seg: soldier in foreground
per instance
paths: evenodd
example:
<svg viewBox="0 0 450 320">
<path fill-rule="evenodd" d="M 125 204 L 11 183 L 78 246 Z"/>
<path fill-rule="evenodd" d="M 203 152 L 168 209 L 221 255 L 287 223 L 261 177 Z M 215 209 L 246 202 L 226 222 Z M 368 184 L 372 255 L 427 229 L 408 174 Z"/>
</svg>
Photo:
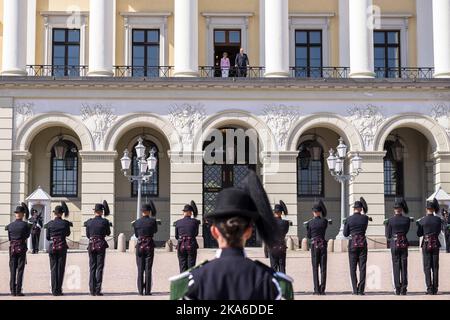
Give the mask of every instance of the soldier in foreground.
<svg viewBox="0 0 450 320">
<path fill-rule="evenodd" d="M 20 206 L 17 206 L 15 212 L 15 221 L 6 226 L 5 229 L 8 233 L 8 238 L 10 242 L 9 253 L 10 283 L 10 291 L 12 296 L 24 296 L 22 289 L 24 271 L 26 262 L 27 244 L 27 239 L 29 238 L 31 230 L 31 224 L 24 221 L 24 216 L 27 220 L 29 217 L 29 211 L 27 205 L 22 202 Z"/>
<path fill-rule="evenodd" d="M 275 273 L 273 269 L 257 261 L 253 261 L 247 258 L 244 249 L 246 241 L 252 236 L 253 223 L 257 228 L 262 239 L 270 246 L 274 244 L 279 236 L 279 231 L 266 194 L 259 180 L 254 172 L 250 171 L 246 179 L 244 189 L 234 188 L 228 188 L 221 191 L 217 198 L 215 211 L 206 217 L 211 221 L 211 234 L 218 241 L 219 249 L 216 254 L 216 259 L 202 264 L 178 276 L 171 279 L 171 299 L 210 300 L 270 300 L 281 299 L 283 291 L 285 298 L 293 299 L 292 284 L 290 278 L 281 273 Z"/>
<path fill-rule="evenodd" d="M 41 232 L 41 230 L 43 226 L 42 216 L 35 208 L 31 209 L 31 216 L 28 222 L 32 224 L 31 235 L 32 254 L 36 254 L 39 253 L 39 244 Z"/>
<path fill-rule="evenodd" d="M 385 221 L 385 225 L 386 237 L 390 243 L 393 271 L 393 277 L 396 295 L 407 295 L 408 277 L 408 251 L 409 243 L 407 237 L 407 233 L 409 232 L 410 226 L 412 220 L 403 214 L 408 214 L 409 210 L 406 201 L 402 200 L 403 201 L 396 201 L 394 205 L 394 216 Z"/>
<path fill-rule="evenodd" d="M 367 202 L 361 197 L 359 201 L 355 201 L 353 208 L 354 210 L 353 215 L 352 215 L 346 219 L 344 227 L 344 236 L 347 237 L 351 236 L 348 246 L 350 273 L 353 291 L 353 295 L 364 295 L 365 293 L 366 270 L 367 256 L 368 249 L 367 248 L 366 231 L 368 226 L 369 218 L 366 214 L 368 211 Z M 359 282 L 356 273 L 359 266 L 359 273 L 360 271 Z"/>
<path fill-rule="evenodd" d="M 446 252 L 449 253 L 450 253 L 450 221 L 449 214 L 447 210 L 448 209 L 443 209 L 442 212 L 442 214 L 444 222 L 444 232 L 446 247 Z"/>
<path fill-rule="evenodd" d="M 89 240 L 88 248 L 89 258 L 89 272 L 90 270 L 89 282 L 90 294 L 93 296 L 103 296 L 103 293 L 101 292 L 102 286 L 103 273 L 106 250 L 109 246 L 104 237 L 111 235 L 111 229 L 110 231 L 111 224 L 108 219 L 102 218 L 103 214 L 107 217 L 110 213 L 109 207 L 107 202 L 105 201 L 101 204 L 96 204 L 94 209 L 95 217 L 85 222 L 86 232 L 86 236 Z"/>
<path fill-rule="evenodd" d="M 277 226 L 280 231 L 279 238 L 273 246 L 269 250 L 269 255 L 271 267 L 276 271 L 286 273 L 286 251 L 287 247 L 285 238 L 289 230 L 290 222 L 287 220 L 282 219 L 282 214 L 288 215 L 288 211 L 287 207 L 284 202 L 280 200 L 280 202 L 274 206 L 274 213 L 275 219 Z"/>
<path fill-rule="evenodd" d="M 177 254 L 179 262 L 180 273 L 181 273 L 195 266 L 196 262 L 198 246 L 196 238 L 198 236 L 200 221 L 194 218 L 198 215 L 198 208 L 193 200 L 191 203 L 184 206 L 183 213 L 184 217 L 181 219 L 175 222 L 175 237 L 177 241 Z"/>
<path fill-rule="evenodd" d="M 433 201 L 428 201 L 426 208 L 426 216 L 417 221 L 417 237 L 423 237 L 421 245 L 422 251 L 423 263 L 426 285 L 426 295 L 435 295 L 438 293 L 439 279 L 439 253 L 441 245 L 438 238 L 442 229 L 442 222 L 441 218 L 435 215 L 439 210 L 439 202 L 434 198 Z"/>
<path fill-rule="evenodd" d="M 327 210 L 322 200 L 320 200 L 312 209 L 313 218 L 305 223 L 307 231 L 307 237 L 310 241 L 311 251 L 311 259 L 313 272 L 314 294 L 317 295 L 325 295 L 327 271 L 327 241 L 325 240 L 325 236 L 328 225 L 332 221 L 325 219 L 327 214 Z M 319 282 L 319 266 L 321 276 Z"/>
<path fill-rule="evenodd" d="M 142 206 L 142 217 L 132 223 L 134 234 L 137 239 L 136 250 L 136 261 L 138 270 L 137 285 L 139 295 L 151 295 L 152 277 L 152 269 L 154 257 L 154 249 L 155 247 L 153 238 L 154 234 L 158 231 L 156 218 L 155 217 L 157 212 L 154 204 L 151 200 L 149 203 Z"/>
<path fill-rule="evenodd" d="M 63 214 L 66 219 L 69 215 L 69 210 L 65 202 L 63 201 L 60 206 L 56 206 L 53 212 L 56 217 L 44 226 L 47 230 L 46 237 L 49 242 L 49 253 L 51 276 L 51 280 L 52 296 L 62 296 L 63 294 L 62 290 L 65 270 L 68 245 L 67 246 L 66 238 L 71 234 L 70 228 L 72 227 L 72 223 L 62 218 Z"/>
</svg>

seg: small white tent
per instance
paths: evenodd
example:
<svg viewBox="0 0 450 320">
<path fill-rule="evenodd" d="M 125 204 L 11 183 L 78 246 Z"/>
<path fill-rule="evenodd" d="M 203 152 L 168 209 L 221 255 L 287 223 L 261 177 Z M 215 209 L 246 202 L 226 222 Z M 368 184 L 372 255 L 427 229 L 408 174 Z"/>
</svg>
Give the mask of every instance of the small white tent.
<svg viewBox="0 0 450 320">
<path fill-rule="evenodd" d="M 31 211 L 32 208 L 36 209 L 40 213 L 42 214 L 43 220 L 44 225 L 51 220 L 51 196 L 46 192 L 39 186 L 26 200 Z M 41 232 L 39 244 L 39 249 L 44 251 L 47 249 L 48 245 L 45 234 L 45 229 Z M 31 236 L 28 241 L 28 248 L 31 249 Z"/>
</svg>

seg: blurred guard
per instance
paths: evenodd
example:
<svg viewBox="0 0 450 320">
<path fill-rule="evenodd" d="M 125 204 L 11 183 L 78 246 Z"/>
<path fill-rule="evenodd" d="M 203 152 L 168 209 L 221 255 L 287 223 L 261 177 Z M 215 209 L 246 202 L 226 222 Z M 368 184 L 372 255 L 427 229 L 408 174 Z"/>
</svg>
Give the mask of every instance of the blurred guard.
<svg viewBox="0 0 450 320">
<path fill-rule="evenodd" d="M 369 218 L 366 214 L 368 211 L 368 207 L 366 201 L 361 197 L 359 201 L 355 201 L 353 208 L 354 210 L 353 215 L 349 216 L 345 221 L 344 230 L 344 236 L 347 237 L 351 236 L 348 247 L 348 248 L 351 282 L 352 282 L 353 294 L 360 295 L 364 295 L 365 293 L 366 270 L 367 256 L 367 248 L 366 231 L 368 226 Z M 359 280 L 359 284 L 356 272 L 358 266 L 360 274 Z"/>
<path fill-rule="evenodd" d="M 28 222 L 32 224 L 31 234 L 32 254 L 37 254 L 39 251 L 39 244 L 41 232 L 41 230 L 43 227 L 43 223 L 42 214 L 37 211 L 35 208 L 31 209 L 31 216 Z"/>
<path fill-rule="evenodd" d="M 10 281 L 10 291 L 12 296 L 24 296 L 22 290 L 23 276 L 26 262 L 27 240 L 30 235 L 32 225 L 24 221 L 23 222 L 24 216 L 27 220 L 29 217 L 29 211 L 27 205 L 22 202 L 20 206 L 17 206 L 15 212 L 14 210 L 16 220 L 5 227 L 5 230 L 8 231 L 8 238 L 10 242 L 9 253 Z"/>
<path fill-rule="evenodd" d="M 405 200 L 396 201 L 394 205 L 394 216 L 385 221 L 385 225 L 386 237 L 390 245 L 392 259 L 393 273 L 393 277 L 396 295 L 407 295 L 408 278 L 408 274 L 407 270 L 408 266 L 408 249 L 409 245 L 407 237 L 407 234 L 410 228 L 411 219 L 403 215 L 408 214 L 409 210 Z"/>
<path fill-rule="evenodd" d="M 101 296 L 103 295 L 101 291 L 102 285 L 103 273 L 106 250 L 109 247 L 104 237 L 111 235 L 110 227 L 112 226 L 108 219 L 103 218 L 102 215 L 108 216 L 111 213 L 107 202 L 104 200 L 102 204 L 96 204 L 94 209 L 95 217 L 88 220 L 84 225 L 86 228 L 86 235 L 89 240 L 88 250 L 89 256 L 89 272 L 90 270 L 89 282 L 90 294 L 94 296 Z"/>
<path fill-rule="evenodd" d="M 60 206 L 56 206 L 53 212 L 56 217 L 44 226 L 47 230 L 46 237 L 49 242 L 49 253 L 51 276 L 51 284 L 53 296 L 62 296 L 63 294 L 62 290 L 65 270 L 68 245 L 67 244 L 66 239 L 71 233 L 70 229 L 73 225 L 72 223 L 62 218 L 63 214 L 66 219 L 69 215 L 69 210 L 65 202 L 63 200 Z"/>
<path fill-rule="evenodd" d="M 286 205 L 281 199 L 279 203 L 275 205 L 273 210 L 278 229 L 280 230 L 279 238 L 276 242 L 270 249 L 269 255 L 271 267 L 276 271 L 286 273 L 286 242 L 285 238 L 289 230 L 290 222 L 287 220 L 282 219 L 282 214 L 288 215 L 288 210 Z"/>
<path fill-rule="evenodd" d="M 199 232 L 200 221 L 194 218 L 198 215 L 198 210 L 195 202 L 191 200 L 191 203 L 185 205 L 182 211 L 184 216 L 183 218 L 175 222 L 175 237 L 177 241 L 177 252 L 179 263 L 180 273 L 185 271 L 195 266 L 196 262 L 198 245 L 196 238 Z"/>
<path fill-rule="evenodd" d="M 292 284 L 290 278 L 281 273 L 277 273 L 271 268 L 257 261 L 253 261 L 247 258 L 244 249 L 245 244 L 252 234 L 254 224 L 263 240 L 270 248 L 279 238 L 279 232 L 276 221 L 265 192 L 260 181 L 254 172 L 250 171 L 244 183 L 244 189 L 234 188 L 227 188 L 221 191 L 217 198 L 215 211 L 206 217 L 211 223 L 211 234 L 218 241 L 219 249 L 214 260 L 207 262 L 171 279 L 171 299 L 212 300 L 270 300 L 279 299 L 283 296 L 288 299 L 293 299 Z"/>
<path fill-rule="evenodd" d="M 332 221 L 325 219 L 327 214 L 327 210 L 322 200 L 321 200 L 313 206 L 312 210 L 313 218 L 305 223 L 307 231 L 307 237 L 310 241 L 311 251 L 311 259 L 313 272 L 314 292 L 315 295 L 325 295 L 327 271 L 327 241 L 325 240 L 325 236 L 328 225 Z M 320 266 L 321 276 L 319 282 L 319 268 Z"/>
<path fill-rule="evenodd" d="M 136 260 L 138 271 L 137 283 L 139 295 L 151 295 L 152 277 L 152 269 L 154 257 L 154 249 L 155 247 L 153 237 L 158 230 L 156 216 L 156 209 L 154 204 L 151 200 L 149 203 L 142 206 L 142 217 L 132 223 L 134 230 L 134 234 L 137 239 L 136 250 Z"/>
<path fill-rule="evenodd" d="M 421 244 L 423 260 L 423 266 L 427 290 L 426 295 L 436 295 L 438 291 L 439 279 L 439 250 L 441 246 L 438 238 L 442 229 L 442 219 L 434 214 L 439 212 L 439 203 L 435 198 L 433 201 L 428 201 L 426 210 L 427 210 L 426 216 L 417 221 L 417 237 L 424 237 Z"/>
</svg>

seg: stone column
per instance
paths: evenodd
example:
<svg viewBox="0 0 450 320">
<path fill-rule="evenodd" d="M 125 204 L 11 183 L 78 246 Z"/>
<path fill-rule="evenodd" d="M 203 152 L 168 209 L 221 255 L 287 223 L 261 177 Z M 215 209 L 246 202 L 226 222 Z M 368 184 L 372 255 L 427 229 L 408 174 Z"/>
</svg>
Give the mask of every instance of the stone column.
<svg viewBox="0 0 450 320">
<path fill-rule="evenodd" d="M 450 0 L 433 0 L 433 31 L 434 53 L 434 63 L 435 69 L 434 78 L 450 78 Z"/>
<path fill-rule="evenodd" d="M 89 27 L 89 69 L 88 76 L 113 76 L 113 54 L 114 50 L 113 46 L 114 42 L 114 16 L 115 0 L 90 0 Z"/>
<path fill-rule="evenodd" d="M 265 51 L 265 77 L 289 77 L 289 25 L 288 4 L 288 0 L 265 0 Z"/>
<path fill-rule="evenodd" d="M 185 204 L 188 204 L 191 200 L 195 201 L 199 211 L 197 218 L 202 222 L 203 212 L 202 208 L 203 190 L 203 166 L 202 153 L 183 152 L 183 154 L 172 152 L 169 154 L 171 166 L 170 207 L 170 239 L 175 242 L 175 231 L 173 224 L 178 220 L 182 218 L 182 210 Z M 203 221 L 201 224 L 197 240 L 200 247 L 203 247 L 203 242 L 202 231 Z"/>
<path fill-rule="evenodd" d="M 349 40 L 349 0 L 339 0 L 339 17 L 338 15 L 339 23 L 339 67 L 349 67 L 350 63 Z"/>
<path fill-rule="evenodd" d="M 199 17 L 198 12 L 198 0 L 175 0 L 174 7 L 174 44 L 175 48 L 174 67 L 174 77 L 198 77 L 198 21 Z"/>
<path fill-rule="evenodd" d="M 385 227 L 384 228 L 385 212 L 384 185 L 384 163 L 383 159 L 385 155 L 385 151 L 379 152 L 359 152 L 359 154 L 363 159 L 362 172 L 355 179 L 349 183 L 349 202 L 350 206 L 362 196 L 367 202 L 369 210 L 368 215 L 374 220 L 369 223 L 367 231 L 368 241 L 369 248 L 386 248 Z M 352 157 L 354 153 L 349 156 Z"/>
<path fill-rule="evenodd" d="M 449 194 L 450 192 L 450 152 L 436 152 L 433 154 L 435 169 L 435 177 L 434 181 L 435 185 L 435 190 L 440 187 Z"/>
<path fill-rule="evenodd" d="M 85 248 L 87 245 L 87 240 L 85 236 L 85 229 L 83 226 L 85 221 L 93 217 L 93 209 L 96 203 L 102 203 L 105 199 L 108 203 L 112 214 L 108 218 L 113 224 L 112 232 L 111 236 L 115 236 L 114 233 L 115 199 L 114 193 L 115 173 L 115 163 L 117 156 L 117 152 L 106 152 L 80 151 L 82 173 L 81 171 L 81 219 L 80 223 L 81 231 L 80 248 Z M 114 248 L 114 240 L 108 240 L 110 248 Z"/>
<path fill-rule="evenodd" d="M 433 50 L 433 23 L 430 22 L 433 21 L 432 1 L 428 0 L 416 0 L 417 31 L 417 67 L 433 67 L 434 63 Z"/>
<path fill-rule="evenodd" d="M 12 99 L 2 98 L 0 101 L 0 242 L 7 240 L 7 234 L 4 227 L 11 222 L 11 209 L 12 205 L 11 201 L 12 177 L 11 173 L 12 169 L 12 140 L 13 116 Z M 8 244 L 0 245 L 0 250 L 7 248 Z"/>
<path fill-rule="evenodd" d="M 350 49 L 350 77 L 355 78 L 375 78 L 374 67 L 374 56 L 373 33 L 371 18 L 372 18 L 369 8 L 372 6 L 372 0 L 349 0 L 349 33 L 350 37 L 349 41 Z"/>
<path fill-rule="evenodd" d="M 27 37 L 27 0 L 3 0 L 3 39 L 2 70 L 1 75 L 6 76 L 26 76 Z"/>
<path fill-rule="evenodd" d="M 291 238 L 294 242 L 295 247 L 298 248 L 300 241 L 298 233 L 298 224 L 302 222 L 298 220 L 297 211 L 297 159 L 298 153 L 287 151 L 286 152 L 272 153 L 271 154 L 265 153 L 262 173 L 264 186 L 270 202 L 272 206 L 282 200 L 286 203 L 289 213 L 285 218 L 291 221 L 293 225 L 289 227 L 289 233 L 286 235 Z"/>
</svg>

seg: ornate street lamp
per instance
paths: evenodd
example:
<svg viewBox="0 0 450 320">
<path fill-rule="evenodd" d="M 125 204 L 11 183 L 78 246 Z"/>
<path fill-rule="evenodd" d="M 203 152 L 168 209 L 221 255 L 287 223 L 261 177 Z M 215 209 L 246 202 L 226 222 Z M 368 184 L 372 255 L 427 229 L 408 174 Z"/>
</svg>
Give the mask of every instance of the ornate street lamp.
<svg viewBox="0 0 450 320">
<path fill-rule="evenodd" d="M 330 173 L 341 185 L 341 224 L 339 233 L 336 238 L 336 240 L 341 240 L 346 239 L 343 234 L 344 225 L 344 221 L 346 217 L 345 194 L 345 182 L 354 180 L 362 171 L 362 162 L 363 160 L 358 153 L 350 159 L 351 165 L 351 173 L 347 174 L 345 172 L 345 161 L 347 157 L 347 147 L 344 142 L 342 138 L 339 139 L 339 144 L 337 147 L 337 152 L 335 153 L 333 149 L 330 149 L 329 154 L 327 161 Z"/>
<path fill-rule="evenodd" d="M 391 148 L 393 157 L 396 162 L 399 162 L 403 160 L 404 152 L 404 148 L 400 141 L 398 136 L 396 136 L 396 140 L 392 143 Z"/>
<path fill-rule="evenodd" d="M 308 150 L 303 144 L 301 147 L 300 145 L 299 155 L 300 167 L 303 171 L 304 170 L 308 169 L 310 164 L 311 158 L 311 154 Z"/>
<path fill-rule="evenodd" d="M 123 175 L 128 178 L 130 182 L 137 181 L 138 185 L 137 202 L 136 218 L 139 219 L 141 211 L 142 187 L 142 183 L 147 182 L 150 180 L 156 170 L 157 164 L 156 150 L 152 148 L 147 159 L 146 156 L 146 149 L 143 143 L 143 139 L 139 137 L 137 146 L 135 147 L 136 155 L 136 164 L 139 171 L 137 175 L 128 174 L 133 160 L 129 157 L 129 153 L 127 149 L 124 150 L 123 157 L 120 159 Z M 134 236 L 131 238 L 134 239 Z"/>
<path fill-rule="evenodd" d="M 54 145 L 54 150 L 55 156 L 57 160 L 64 160 L 68 149 L 68 145 L 63 141 L 63 137 L 62 136 L 58 139 L 60 140 Z"/>
</svg>

